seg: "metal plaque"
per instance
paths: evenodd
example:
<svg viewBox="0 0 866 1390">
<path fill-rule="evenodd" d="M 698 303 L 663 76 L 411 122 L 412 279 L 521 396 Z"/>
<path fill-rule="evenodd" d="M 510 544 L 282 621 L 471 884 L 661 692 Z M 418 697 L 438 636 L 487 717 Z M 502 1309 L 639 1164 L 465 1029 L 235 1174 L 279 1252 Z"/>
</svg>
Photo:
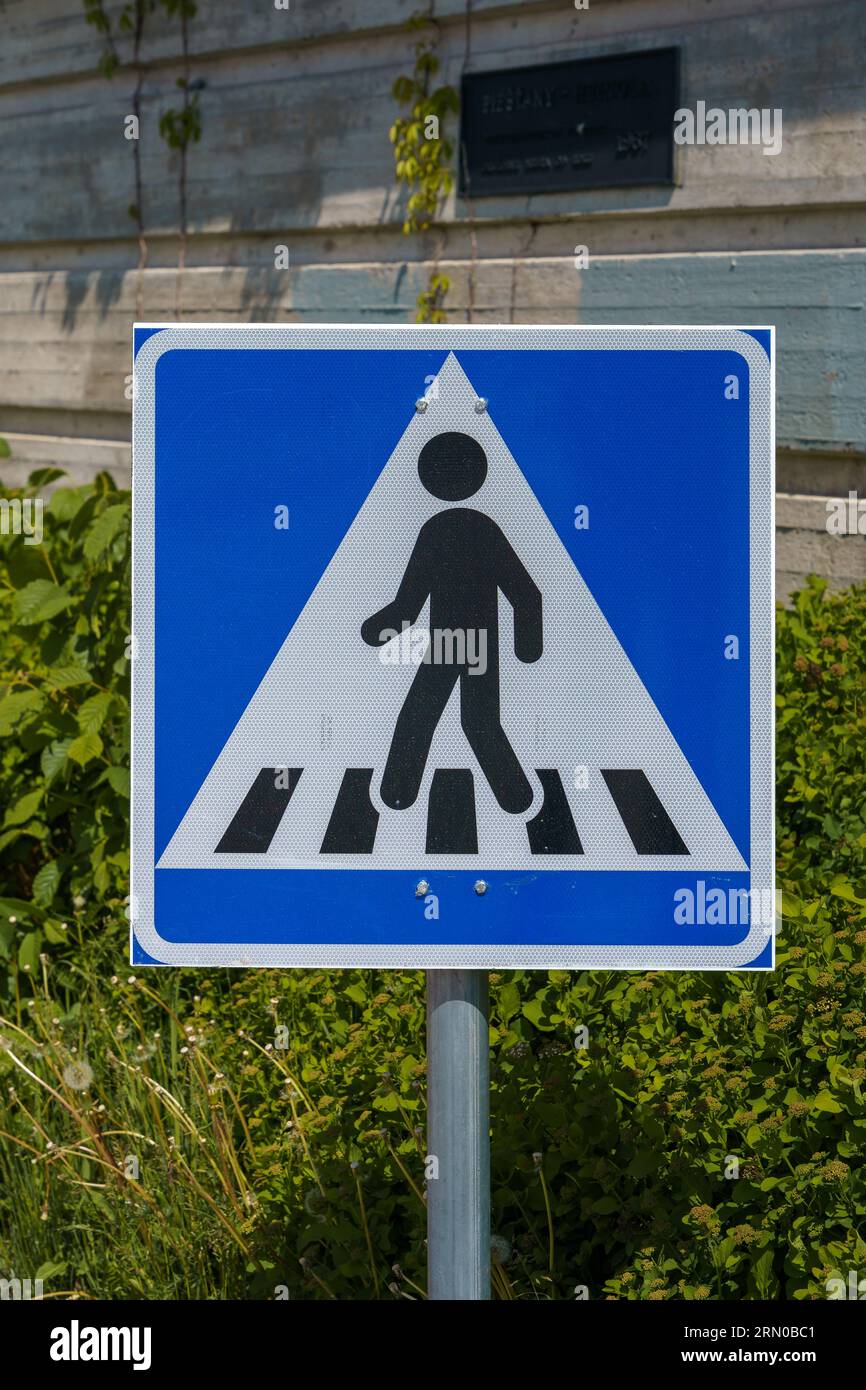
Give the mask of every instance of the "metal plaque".
<svg viewBox="0 0 866 1390">
<path fill-rule="evenodd" d="M 664 49 L 468 75 L 463 79 L 460 154 L 461 193 L 471 198 L 505 194 L 531 194 L 583 188 L 654 184 L 671 185 L 674 180 L 673 121 L 678 105 L 678 49 Z"/>
</svg>

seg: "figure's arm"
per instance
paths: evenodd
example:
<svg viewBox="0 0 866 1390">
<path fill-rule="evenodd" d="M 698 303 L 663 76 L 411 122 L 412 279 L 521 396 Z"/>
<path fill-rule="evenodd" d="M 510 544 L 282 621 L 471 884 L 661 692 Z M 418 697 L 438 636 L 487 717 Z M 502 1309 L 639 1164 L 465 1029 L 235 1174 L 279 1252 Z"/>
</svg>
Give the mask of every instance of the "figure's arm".
<svg viewBox="0 0 866 1390">
<path fill-rule="evenodd" d="M 425 531 L 423 527 L 417 539 L 398 590 L 395 599 L 365 621 L 361 630 L 362 639 L 370 646 L 382 646 L 389 640 L 392 633 L 401 631 L 404 622 L 414 624 L 430 592 L 430 565 Z M 388 636 L 382 638 L 382 632 L 387 632 Z"/>
<path fill-rule="evenodd" d="M 497 579 L 498 585 L 513 608 L 515 653 L 521 662 L 530 663 L 540 660 L 543 650 L 542 594 L 507 539 L 500 530 L 499 535 Z"/>
</svg>

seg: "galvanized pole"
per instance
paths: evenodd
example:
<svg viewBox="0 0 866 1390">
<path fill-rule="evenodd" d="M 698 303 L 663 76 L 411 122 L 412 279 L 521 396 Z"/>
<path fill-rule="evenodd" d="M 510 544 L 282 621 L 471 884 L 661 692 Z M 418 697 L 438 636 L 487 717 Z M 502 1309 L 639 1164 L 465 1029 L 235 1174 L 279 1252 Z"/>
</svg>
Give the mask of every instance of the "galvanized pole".
<svg viewBox="0 0 866 1390">
<path fill-rule="evenodd" d="M 427 1217 L 428 1231 L 428 1297 L 432 1300 L 490 1300 L 490 1184 L 488 979 L 485 971 L 457 970 L 427 971 L 428 1140 Z"/>
</svg>

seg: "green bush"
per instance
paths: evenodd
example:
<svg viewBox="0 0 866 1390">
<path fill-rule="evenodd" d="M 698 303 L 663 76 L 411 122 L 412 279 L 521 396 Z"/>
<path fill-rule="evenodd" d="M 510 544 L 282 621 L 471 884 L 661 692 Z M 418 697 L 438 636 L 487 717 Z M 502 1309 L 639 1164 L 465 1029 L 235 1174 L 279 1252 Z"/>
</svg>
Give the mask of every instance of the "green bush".
<svg viewBox="0 0 866 1390">
<path fill-rule="evenodd" d="M 129 972 L 126 950 L 128 496 L 101 477 L 92 486 L 56 491 L 45 516 L 45 545 L 25 547 L 21 536 L 1 541 L 0 793 L 0 931 L 5 1145 L 0 1152 L 0 1272 L 45 1277 L 47 1290 L 113 1297 L 422 1297 L 425 1285 L 423 977 L 417 973 L 367 971 Z M 864 1269 L 866 1013 L 866 838 L 863 749 L 866 745 L 866 585 L 835 596 L 813 579 L 778 618 L 778 747 L 779 870 L 786 910 L 773 975 L 514 972 L 491 977 L 494 1289 L 499 1298 L 574 1298 L 583 1285 L 591 1298 L 823 1298 L 830 1274 Z"/>
<path fill-rule="evenodd" d="M 128 696 L 129 568 L 130 494 L 119 492 L 106 474 L 89 486 L 56 489 L 44 511 L 42 544 L 31 544 L 25 535 L 0 534 L 0 630 L 4 635 L 0 665 L 0 804 L 3 808 L 0 841 L 0 951 L 15 953 L 19 966 L 34 969 L 44 941 L 59 945 L 63 931 L 54 906 L 80 907 L 89 902 L 96 913 L 117 911 L 128 889 L 129 703 Z M 27 492 L 6 492 L 7 497 L 31 496 L 61 476 L 55 469 L 32 474 Z M 17 914 L 28 930 L 11 931 L 8 918 Z"/>
</svg>

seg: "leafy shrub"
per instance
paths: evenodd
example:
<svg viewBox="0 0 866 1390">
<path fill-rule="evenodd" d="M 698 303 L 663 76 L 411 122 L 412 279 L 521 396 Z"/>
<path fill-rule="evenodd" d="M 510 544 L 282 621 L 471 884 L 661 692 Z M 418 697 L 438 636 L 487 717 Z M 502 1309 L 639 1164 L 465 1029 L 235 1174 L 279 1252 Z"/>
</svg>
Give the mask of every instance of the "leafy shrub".
<svg viewBox="0 0 866 1390">
<path fill-rule="evenodd" d="M 848 874 L 862 878 L 866 856 L 866 716 L 863 697 L 866 672 L 866 585 L 842 595 L 827 594 L 825 581 L 814 577 L 796 597 L 790 609 L 779 609 L 777 626 L 778 672 L 777 709 L 777 795 L 779 802 L 779 875 L 807 891 L 821 891 Z"/>
<path fill-rule="evenodd" d="M 91 902 L 95 911 L 117 911 L 128 888 L 129 705 L 128 690 L 129 494 L 120 492 L 106 474 L 90 485 L 56 489 L 45 507 L 43 543 L 34 545 L 24 535 L 0 534 L 0 629 L 4 634 L 0 664 L 0 805 L 3 809 L 0 838 L 0 951 L 14 952 L 19 966 L 34 969 L 44 942 L 59 944 L 64 931 L 54 905 L 62 901 L 68 910 Z M 6 497 L 30 496 L 61 476 L 55 469 L 32 474 L 27 491 L 7 492 Z M 8 918 L 18 916 L 19 931 L 11 930 Z"/>
<path fill-rule="evenodd" d="M 45 555 L 14 537 L 2 539 L 0 625 L 5 637 L 0 710 L 3 725 L 0 938 L 4 959 L 0 1070 L 10 1088 L 0 1126 L 10 1137 L 0 1155 L 0 1269 L 47 1278 L 48 1287 L 112 1297 L 422 1297 L 424 1286 L 424 978 L 418 973 L 359 971 L 152 972 L 137 978 L 125 968 L 127 667 L 128 498 L 102 477 L 91 486 L 57 491 L 47 512 Z M 832 1273 L 866 1275 L 863 1081 L 866 1076 L 866 839 L 863 750 L 866 739 L 866 585 L 836 596 L 814 579 L 778 617 L 778 748 L 779 872 L 786 899 L 777 970 L 771 975 L 510 972 L 491 977 L 494 1290 L 499 1298 L 573 1298 L 582 1286 L 592 1298 L 654 1299 L 823 1298 Z"/>
</svg>

